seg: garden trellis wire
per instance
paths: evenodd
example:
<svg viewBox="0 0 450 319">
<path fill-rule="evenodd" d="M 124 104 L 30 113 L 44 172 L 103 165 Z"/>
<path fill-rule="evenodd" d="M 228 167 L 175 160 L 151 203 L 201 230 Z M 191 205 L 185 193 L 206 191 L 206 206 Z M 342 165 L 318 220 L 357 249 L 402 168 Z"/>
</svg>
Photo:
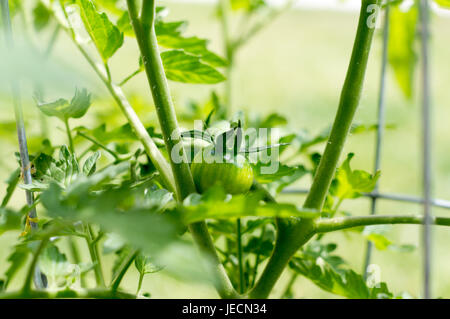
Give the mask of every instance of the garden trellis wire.
<svg viewBox="0 0 450 319">
<path fill-rule="evenodd" d="M 431 103 L 429 63 L 429 7 L 428 0 L 419 0 L 421 52 L 422 66 L 421 82 L 422 132 L 422 187 L 423 197 L 418 197 L 401 194 L 387 194 L 378 192 L 378 187 L 371 193 L 366 193 L 362 195 L 371 198 L 371 203 L 370 214 L 376 214 L 376 206 L 378 199 L 383 199 L 404 202 L 417 203 L 423 205 L 424 214 L 422 240 L 423 250 L 423 296 L 426 300 L 432 297 L 431 290 L 431 236 L 432 208 L 433 206 L 441 208 L 450 209 L 450 201 L 441 199 L 432 199 L 431 149 L 432 143 L 431 120 Z M 378 95 L 378 102 L 377 127 L 375 143 L 374 162 L 374 173 L 380 168 L 380 162 L 385 124 L 385 98 L 386 84 L 387 54 L 389 35 L 389 6 L 386 4 L 383 28 L 383 39 L 380 83 Z M 372 243 L 368 241 L 364 263 L 364 275 L 367 276 L 367 269 L 371 259 Z M 286 189 L 281 193 L 288 194 L 307 194 L 309 189 Z"/>
<path fill-rule="evenodd" d="M 13 78 L 11 81 L 11 88 L 13 101 L 17 132 L 19 146 L 19 150 L 21 166 L 21 172 L 25 184 L 32 184 L 31 165 L 29 158 L 26 134 L 22 106 L 20 99 L 20 91 L 18 83 Z M 1 4 L 2 18 L 4 26 L 4 33 L 6 46 L 11 49 L 14 45 L 12 34 L 12 30 L 8 0 L 1 0 Z M 30 209 L 27 218 L 27 222 L 32 229 L 36 229 L 38 225 L 36 222 L 37 215 L 35 205 L 34 196 L 32 192 L 28 190 L 25 191 L 26 197 L 26 201 Z M 38 267 L 35 268 L 34 281 L 37 288 L 46 288 L 46 277 L 40 272 Z"/>
</svg>

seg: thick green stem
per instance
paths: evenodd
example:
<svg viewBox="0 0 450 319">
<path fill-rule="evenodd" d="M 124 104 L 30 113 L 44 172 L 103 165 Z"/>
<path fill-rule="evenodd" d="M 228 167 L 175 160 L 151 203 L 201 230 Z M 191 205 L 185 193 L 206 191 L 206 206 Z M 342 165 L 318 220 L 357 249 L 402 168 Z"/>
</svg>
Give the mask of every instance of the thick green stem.
<svg viewBox="0 0 450 319">
<path fill-rule="evenodd" d="M 354 43 L 352 55 L 341 94 L 339 106 L 328 142 L 315 176 L 309 193 L 304 204 L 305 208 L 321 210 L 348 134 L 361 96 L 366 68 L 375 27 L 375 22 L 381 0 L 362 0 L 361 8 L 357 32 Z M 289 219 L 291 220 L 278 220 L 278 233 L 274 251 L 261 277 L 250 294 L 250 298 L 266 298 L 269 294 L 293 254 L 316 233 L 314 220 Z"/>
<path fill-rule="evenodd" d="M 137 10 L 135 5 L 135 1 L 127 1 L 131 19 L 142 56 L 143 63 L 147 76 L 161 128 L 162 133 L 170 159 L 172 169 L 176 183 L 177 193 L 181 200 L 190 194 L 196 191 L 185 152 L 183 147 L 180 148 L 178 154 L 172 154 L 172 150 L 176 149 L 176 146 L 182 145 L 182 141 L 170 92 L 166 78 L 159 51 L 153 22 L 155 17 L 154 1 L 143 1 L 141 19 L 138 18 Z M 173 160 L 175 156 L 179 157 L 178 161 Z"/>
<path fill-rule="evenodd" d="M 178 200 L 182 200 L 190 194 L 196 192 L 195 186 L 183 146 L 177 148 L 177 146 L 182 146 L 182 141 L 173 104 L 159 51 L 154 26 L 155 14 L 155 0 L 143 1 L 140 18 L 138 14 L 135 0 L 127 0 L 129 14 L 132 25 L 135 32 L 140 51 L 155 105 L 164 140 L 169 156 L 176 186 Z M 213 243 L 205 222 L 191 224 L 189 227 L 196 243 L 203 254 L 212 260 L 213 264 L 213 276 L 215 280 L 216 288 L 221 296 L 227 298 L 238 297 L 218 257 Z M 172 154 L 172 150 L 177 150 L 176 154 Z M 176 156 L 179 160 L 174 160 Z"/>
<path fill-rule="evenodd" d="M 316 231 L 319 233 L 329 232 L 356 227 L 372 225 L 389 224 L 423 224 L 423 216 L 417 215 L 394 216 L 384 215 L 386 216 L 374 215 L 368 216 L 343 217 L 339 217 L 328 219 L 316 220 Z M 446 217 L 434 217 L 431 222 L 431 224 L 445 226 L 450 226 L 450 218 Z"/>
</svg>

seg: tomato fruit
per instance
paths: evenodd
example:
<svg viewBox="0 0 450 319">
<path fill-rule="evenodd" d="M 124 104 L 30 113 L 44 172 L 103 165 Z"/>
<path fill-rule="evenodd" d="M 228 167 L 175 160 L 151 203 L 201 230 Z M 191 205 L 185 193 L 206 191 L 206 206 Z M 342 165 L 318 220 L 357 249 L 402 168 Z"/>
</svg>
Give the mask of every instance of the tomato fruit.
<svg viewBox="0 0 450 319">
<path fill-rule="evenodd" d="M 199 152 L 195 157 L 191 167 L 193 178 L 198 191 L 202 193 L 214 185 L 221 185 L 228 194 L 240 194 L 248 192 L 252 185 L 254 176 L 252 167 L 248 161 L 244 156 L 238 154 L 237 156 L 229 156 L 206 151 L 207 152 Z"/>
</svg>

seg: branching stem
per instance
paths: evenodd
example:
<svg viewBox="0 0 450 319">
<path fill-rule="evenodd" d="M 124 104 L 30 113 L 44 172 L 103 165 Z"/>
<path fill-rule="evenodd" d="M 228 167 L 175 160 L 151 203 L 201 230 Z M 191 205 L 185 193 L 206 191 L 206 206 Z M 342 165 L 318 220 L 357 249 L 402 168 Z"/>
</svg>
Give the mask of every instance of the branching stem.
<svg viewBox="0 0 450 319">
<path fill-rule="evenodd" d="M 305 208 L 321 210 L 348 134 L 361 96 L 366 68 L 375 27 L 375 22 L 381 0 L 362 0 L 359 22 L 351 58 L 341 95 L 338 109 L 329 139 L 312 184 L 311 189 L 304 204 Z M 252 298 L 264 298 L 268 297 L 273 287 L 285 268 L 291 256 L 315 234 L 315 221 L 311 219 L 291 219 L 287 220 L 278 220 L 278 229 L 275 247 L 271 257 L 262 275 L 249 295 Z"/>
</svg>

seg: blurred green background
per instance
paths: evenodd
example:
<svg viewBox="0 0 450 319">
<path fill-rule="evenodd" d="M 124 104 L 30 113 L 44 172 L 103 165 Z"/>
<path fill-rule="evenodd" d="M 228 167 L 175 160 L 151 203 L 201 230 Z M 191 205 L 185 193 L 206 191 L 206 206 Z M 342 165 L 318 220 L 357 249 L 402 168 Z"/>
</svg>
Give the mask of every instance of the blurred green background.
<svg viewBox="0 0 450 319">
<path fill-rule="evenodd" d="M 284 14 L 250 41 L 237 57 L 234 87 L 234 111 L 239 109 L 266 114 L 277 112 L 286 116 L 292 129 L 307 129 L 316 134 L 331 124 L 334 117 L 351 50 L 358 12 L 317 11 L 304 9 L 296 9 Z M 415 82 L 414 99 L 407 101 L 401 93 L 391 71 L 388 71 L 387 106 L 387 122 L 395 127 L 386 131 L 382 153 L 380 188 L 382 192 L 402 193 L 421 196 L 421 150 L 419 90 L 419 81 Z M 450 118 L 450 91 L 448 87 L 450 80 L 450 18 L 432 16 L 431 65 L 433 101 L 433 157 L 434 195 L 439 198 L 450 199 L 450 126 L 447 122 Z M 397 244 L 414 244 L 418 248 L 413 252 L 374 251 L 372 262 L 380 267 L 381 280 L 387 282 L 391 290 L 397 293 L 404 291 L 417 298 L 422 295 L 422 269 L 421 228 L 417 226 L 393 226 L 386 236 Z M 94 103 L 86 117 L 71 124 L 88 126 L 96 115 L 114 112 L 118 114 L 107 124 L 110 128 L 125 121 L 115 105 L 106 98 L 106 92 L 71 42 L 62 34 L 53 52 L 54 57 L 83 74 L 95 96 Z M 189 20 L 188 34 L 211 39 L 211 48 L 221 53 L 220 26 L 215 15 L 215 7 L 205 4 L 188 4 L 165 2 L 170 11 L 169 20 Z M 183 283 L 171 278 L 161 272 L 145 276 L 143 287 L 155 298 L 201 298 L 216 297 L 215 292 L 208 286 Z M 435 227 L 433 231 L 433 269 L 432 278 L 434 297 L 450 297 L 450 249 L 450 229 Z M 381 54 L 381 35 L 379 31 L 374 43 L 367 74 L 367 79 L 356 121 L 363 124 L 376 124 L 376 113 Z M 11 170 L 16 167 L 14 157 L 15 147 L 12 107 L 7 96 L 3 96 L 0 117 L 2 124 L 1 137 L 0 180 L 5 180 Z M 327 236 L 327 241 L 338 243 L 338 253 L 346 259 L 354 270 L 361 273 L 366 242 L 361 235 L 349 233 L 337 233 Z M 373 165 L 375 133 L 370 132 L 350 137 L 344 151 L 357 153 L 352 163 L 354 168 L 372 171 Z M 125 92 L 135 97 L 138 112 L 145 122 L 154 122 L 155 116 L 145 76 L 141 74 L 130 81 L 125 87 Z M 126 44 L 111 60 L 112 76 L 119 81 L 137 68 L 137 49 L 133 39 L 127 38 Z M 184 109 L 190 100 L 202 101 L 209 97 L 211 86 L 181 84 L 170 82 L 177 109 Z M 31 99 L 31 89 L 25 88 L 23 94 L 28 132 L 31 137 L 40 135 L 39 117 Z M 299 277 L 294 286 L 295 298 L 336 298 L 316 287 L 306 279 Z M 380 200 L 378 207 L 379 214 L 409 214 L 422 212 L 420 205 Z M 8 268 L 7 257 L 19 233 L 10 232 L 0 236 L 0 275 Z M 364 198 L 345 202 L 342 208 L 356 215 L 364 215 L 369 213 L 369 200 Z M 52 120 L 49 124 L 50 136 L 55 143 L 65 143 L 62 125 Z M 124 287 L 134 291 L 137 284 L 137 274 L 134 269 L 125 276 Z M 272 297 L 279 297 L 289 277 L 286 271 L 273 291 Z M 303 195 L 281 195 L 280 200 L 302 203 Z M 23 203 L 23 192 L 15 192 L 13 201 L 19 208 Z M 49 96 L 55 97 L 51 86 L 43 81 L 42 86 Z M 448 210 L 434 209 L 435 214 L 444 216 L 450 214 Z M 311 181 L 305 178 L 294 186 L 307 186 Z M 104 259 L 104 265 L 113 262 L 112 255 Z M 19 286 L 20 276 L 12 283 L 11 288 Z M 0 197 L 5 193 L 5 187 L 0 187 Z M 419 79 L 420 71 L 417 67 L 415 79 Z M 216 85 L 215 89 L 222 90 L 222 85 Z"/>
</svg>

